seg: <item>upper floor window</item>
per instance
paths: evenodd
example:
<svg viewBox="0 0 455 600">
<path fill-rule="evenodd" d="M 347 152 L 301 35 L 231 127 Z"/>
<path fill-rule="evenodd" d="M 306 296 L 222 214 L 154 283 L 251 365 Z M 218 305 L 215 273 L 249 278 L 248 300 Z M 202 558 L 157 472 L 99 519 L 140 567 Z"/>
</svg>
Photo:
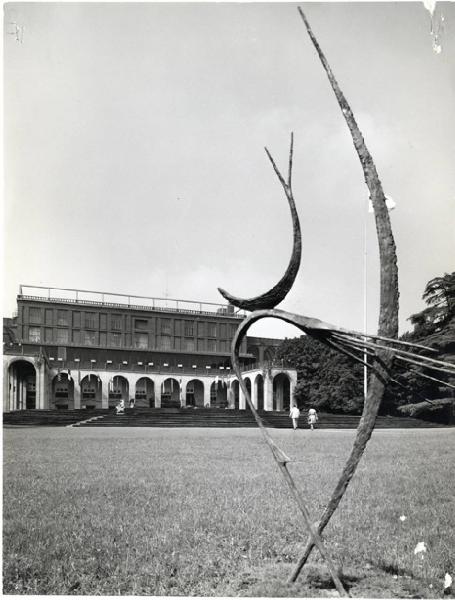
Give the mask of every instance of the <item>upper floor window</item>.
<svg viewBox="0 0 455 600">
<path fill-rule="evenodd" d="M 211 352 L 215 352 L 216 350 L 216 340 L 207 340 L 207 351 Z"/>
<path fill-rule="evenodd" d="M 194 336 L 194 323 L 191 321 L 185 321 L 184 324 L 184 335 L 187 336 Z"/>
<path fill-rule="evenodd" d="M 40 327 L 29 327 L 29 341 L 34 342 L 40 342 L 41 340 L 41 331 Z"/>
<path fill-rule="evenodd" d="M 67 329 L 57 329 L 56 342 L 59 343 L 64 344 L 68 343 L 69 339 L 69 330 Z"/>
<path fill-rule="evenodd" d="M 219 343 L 219 351 L 222 352 L 229 352 L 230 348 L 230 344 L 228 340 L 221 340 Z"/>
<path fill-rule="evenodd" d="M 81 326 L 81 313 L 78 311 L 73 311 L 73 327 L 76 328 L 80 328 Z"/>
<path fill-rule="evenodd" d="M 197 334 L 200 338 L 204 337 L 204 335 L 205 323 L 201 322 L 198 322 L 197 325 Z"/>
<path fill-rule="evenodd" d="M 225 338 L 227 337 L 226 330 L 226 325 L 225 323 L 221 323 L 220 325 L 219 323 L 219 335 L 221 338 Z"/>
<path fill-rule="evenodd" d="M 216 337 L 216 323 L 208 323 L 207 328 L 208 326 L 208 336 L 211 337 Z"/>
<path fill-rule="evenodd" d="M 29 309 L 29 318 L 30 322 L 35 323 L 41 323 L 41 308 L 31 307 Z"/>
<path fill-rule="evenodd" d="M 148 320 L 146 319 L 135 319 L 134 321 L 134 325 L 135 329 L 144 330 L 148 330 Z"/>
<path fill-rule="evenodd" d="M 96 341 L 96 337 L 95 332 L 91 331 L 85 331 L 84 334 L 84 341 L 85 345 L 95 345 Z"/>
<path fill-rule="evenodd" d="M 160 349 L 166 350 L 170 350 L 171 348 L 171 337 L 162 335 L 160 339 Z"/>
<path fill-rule="evenodd" d="M 95 329 L 96 327 L 96 313 L 92 312 L 86 312 L 85 315 L 85 327 L 89 329 Z"/>
<path fill-rule="evenodd" d="M 148 334 L 146 333 L 135 333 L 134 336 L 134 347 L 136 348 L 147 349 L 148 347 Z"/>
<path fill-rule="evenodd" d="M 111 316 L 111 329 L 116 330 L 121 330 L 122 328 L 122 315 L 114 314 L 112 315 Z"/>
<path fill-rule="evenodd" d="M 186 338 L 184 339 L 183 350 L 188 351 L 194 351 L 195 349 L 195 340 L 192 338 Z"/>
<path fill-rule="evenodd" d="M 171 331 L 171 319 L 161 319 L 161 333 L 165 335 L 170 335 Z"/>
<path fill-rule="evenodd" d="M 183 323 L 179 320 L 174 320 L 174 335 L 177 336 L 181 336 L 182 334 L 182 328 L 181 323 Z"/>
<path fill-rule="evenodd" d="M 52 325 L 53 323 L 53 310 L 51 309 L 46 309 L 45 312 L 45 321 L 46 325 Z"/>
<path fill-rule="evenodd" d="M 100 313 L 100 329 L 102 330 L 106 330 L 107 328 L 107 315 L 104 313 Z"/>
<path fill-rule="evenodd" d="M 110 336 L 110 342 L 112 346 L 120 347 L 121 345 L 121 334 L 119 333 L 111 333 Z"/>
<path fill-rule="evenodd" d="M 68 311 L 64 310 L 58 310 L 57 313 L 57 325 L 62 326 L 68 326 Z"/>
</svg>

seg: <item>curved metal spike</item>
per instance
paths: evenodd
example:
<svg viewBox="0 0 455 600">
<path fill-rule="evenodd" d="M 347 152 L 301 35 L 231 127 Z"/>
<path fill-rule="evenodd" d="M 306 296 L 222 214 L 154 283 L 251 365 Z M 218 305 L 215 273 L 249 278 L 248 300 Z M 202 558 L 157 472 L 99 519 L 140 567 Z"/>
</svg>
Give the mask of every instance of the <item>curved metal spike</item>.
<svg viewBox="0 0 455 600">
<path fill-rule="evenodd" d="M 302 244 L 300 224 L 292 192 L 291 182 L 292 168 L 293 144 L 293 137 L 292 135 L 289 162 L 289 169 L 288 182 L 286 183 L 280 173 L 267 149 L 266 152 L 283 187 L 288 201 L 291 213 L 293 229 L 293 246 L 291 258 L 285 274 L 277 284 L 268 291 L 261 295 L 253 298 L 245 299 L 234 296 L 222 288 L 217 288 L 223 297 L 231 304 L 241 309 L 252 311 L 264 309 L 271 309 L 277 306 L 286 296 L 290 290 L 296 278 L 300 265 L 301 260 Z"/>
</svg>

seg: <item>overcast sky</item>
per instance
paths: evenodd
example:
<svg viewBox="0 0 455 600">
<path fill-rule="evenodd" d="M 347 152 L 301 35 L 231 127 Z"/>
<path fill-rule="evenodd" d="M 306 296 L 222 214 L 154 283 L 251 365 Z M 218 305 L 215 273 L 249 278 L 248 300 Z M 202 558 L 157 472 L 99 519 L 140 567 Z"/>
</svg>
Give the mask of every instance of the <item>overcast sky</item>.
<svg viewBox="0 0 455 600">
<path fill-rule="evenodd" d="M 268 147 L 281 167 L 286 165 L 291 130 L 295 133 L 294 194 L 302 225 L 303 260 L 294 288 L 279 307 L 361 331 L 363 327 L 363 228 L 367 218 L 368 331 L 377 330 L 378 282 L 377 243 L 372 215 L 366 215 L 368 192 L 345 122 L 294 4 L 172 4 L 12 3 L 5 5 L 4 90 L 5 180 L 5 274 L 4 315 L 11 315 L 20 283 L 217 302 L 223 300 L 217 291 L 218 285 L 243 298 L 260 294 L 275 284 L 287 267 L 293 235 L 287 202 L 263 150 Z M 391 215 L 398 252 L 401 332 L 409 328 L 406 318 L 423 307 L 421 296 L 427 280 L 454 270 L 455 152 L 455 4 L 438 3 L 436 17 L 445 16 L 441 54 L 433 52 L 429 13 L 422 3 L 303 3 L 309 21 L 355 114 L 378 169 L 385 191 L 398 205 Z M 299 335 L 298 330 L 269 319 L 251 329 L 253 333 L 274 337 Z M 22 44 L 15 39 L 13 22 L 23 29 Z"/>
</svg>

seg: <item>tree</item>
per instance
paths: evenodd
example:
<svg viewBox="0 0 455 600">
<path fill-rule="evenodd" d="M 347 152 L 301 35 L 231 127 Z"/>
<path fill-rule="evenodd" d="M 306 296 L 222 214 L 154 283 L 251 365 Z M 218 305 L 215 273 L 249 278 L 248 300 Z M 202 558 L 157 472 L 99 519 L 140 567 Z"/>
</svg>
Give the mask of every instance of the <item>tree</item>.
<svg viewBox="0 0 455 600">
<path fill-rule="evenodd" d="M 427 283 L 422 297 L 428 306 L 421 311 L 413 315 L 409 319 L 414 327 L 413 331 L 405 334 L 400 338 L 405 341 L 416 342 L 432 349 L 431 353 L 424 350 L 418 352 L 423 355 L 427 355 L 442 361 L 453 362 L 455 358 L 455 271 L 433 279 Z M 429 369 L 424 369 L 423 374 L 440 380 L 440 382 L 422 377 L 417 370 L 410 367 L 405 367 L 399 363 L 394 364 L 394 378 L 400 382 L 401 386 L 394 384 L 390 386 L 384 399 L 385 403 L 405 414 L 425 416 L 440 417 L 445 421 L 453 419 L 454 391 L 443 382 L 454 384 L 455 382 L 449 375 L 440 372 L 436 373 Z"/>
<path fill-rule="evenodd" d="M 314 406 L 322 410 L 341 413 L 360 413 L 363 403 L 362 366 L 334 351 L 310 337 L 305 335 L 298 338 L 284 340 L 277 350 L 276 358 L 293 365 L 297 369 L 298 380 L 295 390 L 295 398 L 300 407 Z"/>
<path fill-rule="evenodd" d="M 437 277 L 428 282 L 423 293 L 422 298 L 428 306 L 423 310 L 409 317 L 409 319 L 414 327 L 412 335 L 413 339 L 428 335 L 442 329 L 455 315 L 455 272 Z"/>
</svg>

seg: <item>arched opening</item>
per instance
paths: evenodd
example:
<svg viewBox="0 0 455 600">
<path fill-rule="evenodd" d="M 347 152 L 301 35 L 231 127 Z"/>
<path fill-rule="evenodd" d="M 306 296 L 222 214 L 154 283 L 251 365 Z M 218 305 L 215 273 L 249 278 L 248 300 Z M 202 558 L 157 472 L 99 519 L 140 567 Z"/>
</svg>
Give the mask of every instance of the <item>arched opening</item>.
<svg viewBox="0 0 455 600">
<path fill-rule="evenodd" d="M 238 410 L 239 408 L 239 384 L 238 380 L 234 380 L 231 384 L 231 389 L 233 394 L 234 402 L 234 408 Z"/>
<path fill-rule="evenodd" d="M 251 385 L 251 381 L 249 377 L 245 378 L 245 382 L 246 388 L 249 394 L 251 400 L 251 390 L 252 386 Z M 245 399 L 245 406 L 246 410 L 251 410 L 246 398 Z"/>
<path fill-rule="evenodd" d="M 227 387 L 226 382 L 221 380 L 217 378 L 211 385 L 210 392 L 210 403 L 211 407 L 218 408 L 225 408 L 228 406 L 227 397 Z"/>
<path fill-rule="evenodd" d="M 257 403 L 257 410 L 264 410 L 264 382 L 262 374 L 258 374 L 255 379 L 254 381 Z"/>
<path fill-rule="evenodd" d="M 278 411 L 290 411 L 290 381 L 288 376 L 284 373 L 280 373 L 274 377 L 273 382 L 273 410 Z"/>
<path fill-rule="evenodd" d="M 113 408 L 122 400 L 124 401 L 125 407 L 129 406 L 129 384 L 127 379 L 123 376 L 117 375 L 112 378 L 109 382 L 108 403 L 109 408 Z"/>
<path fill-rule="evenodd" d="M 161 390 L 161 408 L 180 408 L 181 405 L 180 400 L 180 387 L 179 383 L 176 379 L 172 378 L 168 378 L 162 383 Z"/>
<path fill-rule="evenodd" d="M 28 362 L 23 360 L 13 361 L 9 368 L 9 384 L 10 406 L 11 410 L 15 410 L 36 409 L 36 371 L 34 366 Z"/>
<path fill-rule="evenodd" d="M 74 409 L 74 380 L 66 373 L 59 373 L 52 379 L 52 391 L 51 404 L 52 408 L 64 410 L 70 409 Z"/>
<path fill-rule="evenodd" d="M 135 399 L 135 407 L 146 408 L 153 408 L 155 404 L 154 382 L 150 378 L 146 377 L 142 377 L 136 382 Z"/>
<path fill-rule="evenodd" d="M 90 374 L 81 379 L 81 404 L 82 408 L 90 409 L 101 408 L 102 406 L 102 383 L 100 378 L 95 374 Z"/>
<path fill-rule="evenodd" d="M 195 379 L 188 382 L 186 388 L 186 405 L 192 407 L 204 407 L 204 384 L 199 380 Z"/>
</svg>

